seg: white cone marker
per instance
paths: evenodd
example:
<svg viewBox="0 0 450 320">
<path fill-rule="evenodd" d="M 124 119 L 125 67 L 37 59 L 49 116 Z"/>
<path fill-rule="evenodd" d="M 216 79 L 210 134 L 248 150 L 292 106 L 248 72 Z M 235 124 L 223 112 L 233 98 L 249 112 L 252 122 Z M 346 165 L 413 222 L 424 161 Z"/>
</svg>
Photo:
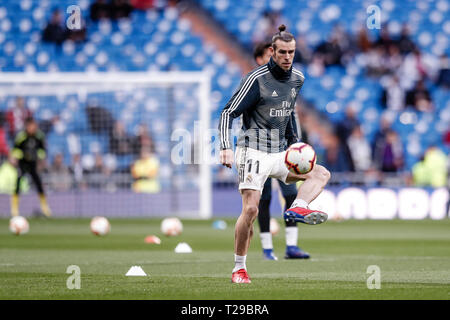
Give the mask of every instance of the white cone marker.
<svg viewBox="0 0 450 320">
<path fill-rule="evenodd" d="M 181 242 L 176 246 L 175 251 L 177 253 L 192 253 L 192 249 L 187 243 L 183 242 Z"/>
<path fill-rule="evenodd" d="M 147 275 L 140 266 L 132 266 L 128 271 L 126 274 L 126 276 L 147 276 Z"/>
</svg>

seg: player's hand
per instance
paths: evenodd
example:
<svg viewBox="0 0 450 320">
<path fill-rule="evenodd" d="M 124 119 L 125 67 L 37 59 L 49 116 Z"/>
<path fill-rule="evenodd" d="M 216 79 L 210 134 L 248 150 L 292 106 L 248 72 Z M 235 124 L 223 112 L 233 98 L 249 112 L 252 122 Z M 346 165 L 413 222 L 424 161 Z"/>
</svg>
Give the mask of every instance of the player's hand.
<svg viewBox="0 0 450 320">
<path fill-rule="evenodd" d="M 220 163 L 225 166 L 229 168 L 232 168 L 234 157 L 233 150 L 231 149 L 220 150 Z"/>
</svg>

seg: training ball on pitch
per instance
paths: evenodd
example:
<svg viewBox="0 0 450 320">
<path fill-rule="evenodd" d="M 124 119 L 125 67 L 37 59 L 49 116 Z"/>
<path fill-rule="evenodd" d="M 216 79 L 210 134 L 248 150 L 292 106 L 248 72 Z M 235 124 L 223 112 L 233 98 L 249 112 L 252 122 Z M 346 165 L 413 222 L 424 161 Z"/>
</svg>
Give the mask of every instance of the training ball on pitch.
<svg viewBox="0 0 450 320">
<path fill-rule="evenodd" d="M 177 218 L 166 218 L 162 221 L 161 226 L 161 231 L 164 235 L 169 236 L 176 236 L 182 233 L 183 227 L 181 221 Z"/>
<path fill-rule="evenodd" d="M 92 233 L 98 236 L 102 236 L 107 234 L 110 232 L 111 228 L 109 221 L 104 217 L 94 217 L 91 221 L 90 225 L 90 229 Z"/>
<path fill-rule="evenodd" d="M 280 226 L 278 222 L 275 218 L 271 218 L 270 221 L 270 233 L 273 235 L 277 235 L 280 230 Z"/>
<path fill-rule="evenodd" d="M 316 154 L 313 148 L 308 144 L 300 142 L 293 144 L 286 150 L 285 159 L 285 164 L 289 171 L 296 174 L 305 174 L 309 172 L 313 169 L 316 162 Z"/>
<path fill-rule="evenodd" d="M 221 230 L 225 230 L 227 227 L 227 223 L 223 220 L 217 220 L 213 222 L 212 226 L 214 229 Z"/>
<path fill-rule="evenodd" d="M 10 231 L 16 235 L 24 234 L 28 232 L 29 230 L 29 224 L 26 218 L 25 218 L 21 216 L 17 216 L 10 219 L 9 227 Z"/>
<path fill-rule="evenodd" d="M 152 244 L 161 244 L 161 242 L 160 238 L 154 235 L 150 235 L 146 236 L 144 240 L 145 240 L 145 243 Z"/>
</svg>

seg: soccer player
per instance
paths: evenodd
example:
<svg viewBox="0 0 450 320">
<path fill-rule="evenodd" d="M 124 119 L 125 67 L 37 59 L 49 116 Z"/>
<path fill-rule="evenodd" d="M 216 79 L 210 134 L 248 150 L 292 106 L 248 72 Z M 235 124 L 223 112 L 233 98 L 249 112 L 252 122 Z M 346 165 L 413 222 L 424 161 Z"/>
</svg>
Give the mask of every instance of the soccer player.
<svg viewBox="0 0 450 320">
<path fill-rule="evenodd" d="M 263 257 L 268 260 L 278 260 L 273 251 L 273 247 L 272 236 L 270 232 L 270 205 L 272 194 L 272 179 L 268 178 L 264 185 L 259 204 L 258 211 L 258 220 L 260 228 L 260 236 L 263 252 Z M 306 252 L 302 250 L 297 246 L 298 238 L 298 230 L 296 221 L 285 220 L 286 232 L 286 246 L 285 259 L 307 259 L 311 256 Z M 256 62 L 260 66 L 269 62 L 271 55 L 271 42 L 264 42 L 256 45 L 254 52 L 254 58 Z M 284 204 L 285 210 L 291 206 L 297 195 L 297 189 L 295 184 L 286 184 L 278 179 L 280 189 L 284 199 Z M 297 127 L 297 133 L 300 133 Z"/>
<path fill-rule="evenodd" d="M 19 216 L 19 202 L 20 180 L 27 173 L 29 173 L 38 190 L 39 194 L 41 209 L 43 214 L 48 217 L 51 216 L 51 212 L 47 202 L 42 183 L 37 171 L 37 165 L 38 159 L 45 159 L 46 155 L 45 140 L 44 134 L 38 129 L 38 125 L 33 118 L 27 118 L 25 122 L 25 130 L 18 133 L 15 138 L 14 145 L 12 152 L 13 157 L 18 160 L 18 175 L 15 192 L 12 196 L 11 203 L 11 216 Z"/>
<path fill-rule="evenodd" d="M 284 214 L 285 219 L 308 224 L 317 224 L 325 222 L 328 214 L 317 210 L 310 210 L 307 205 L 320 194 L 330 177 L 329 171 L 321 165 L 316 164 L 310 173 L 297 175 L 290 172 L 284 164 L 285 149 L 289 145 L 298 141 L 294 113 L 295 101 L 304 81 L 304 77 L 301 72 L 292 67 L 295 50 L 295 40 L 292 34 L 286 31 L 286 27 L 281 25 L 278 32 L 273 36 L 271 49 L 272 55 L 268 63 L 255 69 L 245 76 L 240 85 L 222 111 L 219 123 L 219 128 L 221 145 L 220 158 L 221 164 L 231 168 L 235 160 L 239 175 L 239 189 L 241 194 L 243 207 L 235 227 L 235 266 L 232 272 L 232 283 L 251 283 L 246 266 L 246 258 L 249 246 L 253 233 L 253 223 L 258 214 L 258 207 L 262 189 L 268 177 L 276 178 L 288 183 L 303 181 L 298 190 L 297 196 L 292 205 Z M 235 158 L 231 145 L 229 132 L 232 127 L 232 121 L 243 113 L 242 130 L 238 138 Z"/>
</svg>

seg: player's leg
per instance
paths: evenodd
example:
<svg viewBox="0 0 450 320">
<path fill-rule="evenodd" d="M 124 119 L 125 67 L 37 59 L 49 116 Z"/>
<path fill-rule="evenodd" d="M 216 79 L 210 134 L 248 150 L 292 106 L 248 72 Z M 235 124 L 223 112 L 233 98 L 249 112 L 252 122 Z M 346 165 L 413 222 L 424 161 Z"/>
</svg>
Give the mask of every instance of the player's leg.
<svg viewBox="0 0 450 320">
<path fill-rule="evenodd" d="M 20 186 L 21 180 L 24 175 L 26 172 L 26 168 L 25 164 L 21 161 L 19 161 L 18 164 L 17 175 L 16 186 L 14 192 L 11 197 L 11 214 L 13 217 L 19 215 L 19 202 Z"/>
<path fill-rule="evenodd" d="M 235 253 L 240 256 L 245 256 L 247 253 L 250 240 L 253 234 L 253 223 L 257 217 L 258 213 L 258 207 L 260 196 L 260 192 L 257 190 L 245 189 L 241 190 L 242 194 L 242 209 L 241 214 L 237 220 L 235 228 Z"/>
<path fill-rule="evenodd" d="M 239 175 L 239 188 L 242 198 L 242 211 L 236 223 L 235 230 L 235 266 L 233 270 L 231 282 L 236 283 L 250 283 L 250 279 L 247 273 L 245 261 L 247 253 L 253 233 L 253 224 L 257 217 L 258 213 L 258 208 L 262 190 L 271 170 L 275 163 L 273 159 L 267 153 L 250 148 L 246 148 L 236 147 L 235 162 Z"/>
<path fill-rule="evenodd" d="M 32 163 L 31 165 L 30 163 L 30 174 L 37 188 L 39 194 L 40 204 L 42 212 L 45 216 L 50 217 L 51 215 L 51 211 L 48 205 L 43 186 L 41 179 L 38 173 L 37 172 L 37 165 L 36 163 Z"/>
<path fill-rule="evenodd" d="M 297 196 L 290 209 L 285 212 L 284 217 L 286 219 L 309 224 L 317 224 L 325 222 L 327 219 L 327 214 L 321 211 L 308 209 L 308 205 L 320 194 L 329 180 L 331 175 L 329 171 L 324 167 L 320 165 L 315 165 L 312 171 L 306 174 L 301 174 L 299 175 L 289 172 L 286 177 L 285 182 L 290 183 L 300 181 L 304 181 L 298 189 Z"/>
<path fill-rule="evenodd" d="M 330 178 L 330 172 L 322 166 L 316 164 L 310 172 L 306 174 L 299 174 L 299 175 L 291 173 L 284 164 L 285 152 L 281 152 L 274 155 L 277 165 L 273 167 L 269 175 L 270 176 L 281 180 L 288 184 L 299 181 L 303 181 L 303 182 L 298 189 L 297 195 L 291 207 L 284 214 L 284 219 L 309 224 L 317 224 L 325 222 L 328 217 L 326 213 L 316 210 L 310 210 L 308 207 L 309 203 L 311 202 L 320 194 Z"/>
<path fill-rule="evenodd" d="M 247 273 L 246 260 L 248 250 L 253 233 L 253 224 L 258 214 L 258 207 L 260 196 L 260 190 L 243 189 L 241 190 L 242 200 L 242 211 L 235 225 L 235 265 L 232 271 L 232 282 L 239 283 L 251 283 Z"/>
<path fill-rule="evenodd" d="M 287 259 L 306 259 L 310 258 L 310 255 L 299 247 L 298 246 L 298 230 L 297 223 L 292 220 L 285 221 L 286 248 L 285 257 Z M 282 181 L 278 180 L 281 192 L 283 196 L 285 205 L 284 210 L 285 211 L 291 207 L 293 203 L 297 196 L 297 189 L 295 184 L 286 184 Z"/>
<path fill-rule="evenodd" d="M 235 266 L 232 273 L 232 277 L 231 281 L 234 283 L 249 283 L 251 282 L 246 269 L 246 258 L 251 239 L 253 235 L 253 224 L 257 217 L 258 213 L 258 209 L 261 193 L 269 172 L 272 165 L 271 159 L 267 157 L 266 153 L 254 149 L 236 147 L 235 160 L 239 175 L 239 188 L 242 198 L 242 210 L 235 227 Z"/>
<path fill-rule="evenodd" d="M 271 185 L 273 180 L 267 179 L 264 186 L 259 203 L 258 210 L 258 220 L 260 228 L 260 236 L 263 252 L 263 258 L 270 260 L 278 260 L 278 258 L 274 255 L 273 251 L 273 247 L 272 236 L 270 232 L 270 208 L 272 188 Z"/>
</svg>

